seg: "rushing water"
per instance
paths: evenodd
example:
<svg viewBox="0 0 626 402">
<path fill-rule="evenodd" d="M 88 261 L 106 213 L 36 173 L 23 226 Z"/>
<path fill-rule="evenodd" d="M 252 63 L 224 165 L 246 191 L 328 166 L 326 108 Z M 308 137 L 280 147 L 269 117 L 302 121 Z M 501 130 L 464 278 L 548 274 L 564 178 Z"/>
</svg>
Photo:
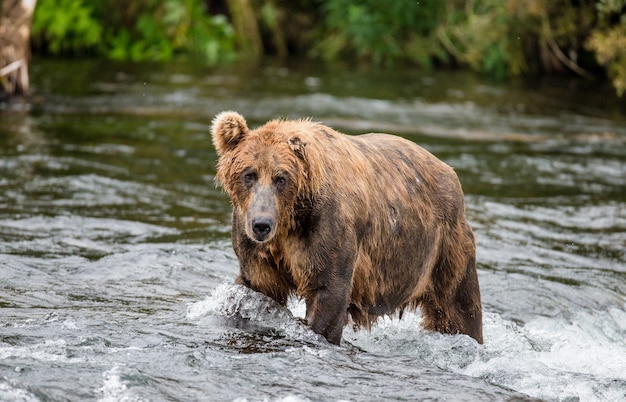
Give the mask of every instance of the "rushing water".
<svg viewBox="0 0 626 402">
<path fill-rule="evenodd" d="M 502 84 L 485 82 L 470 74 L 409 71 L 375 72 L 325 69 L 302 65 L 202 70 L 183 63 L 149 66 L 35 60 L 32 79 L 36 95 L 31 103 L 4 105 L 0 113 L 0 401 L 321 400 L 446 400 L 493 401 L 537 398 L 559 401 L 626 401 L 626 103 L 598 84 L 567 81 Z M 465 336 L 446 336 L 421 330 L 419 313 L 380 320 L 371 332 L 346 329 L 341 346 L 331 346 L 301 323 L 304 302 L 294 299 L 283 309 L 260 295 L 232 284 L 239 267 L 229 243 L 230 202 L 213 184 L 216 157 L 207 131 L 214 114 L 227 108 L 241 111 L 253 126 L 275 117 L 312 117 L 348 133 L 383 131 L 399 134 L 420 143 L 456 169 L 466 190 L 467 212 L 478 239 L 478 268 L 484 306 L 484 346 Z"/>
</svg>

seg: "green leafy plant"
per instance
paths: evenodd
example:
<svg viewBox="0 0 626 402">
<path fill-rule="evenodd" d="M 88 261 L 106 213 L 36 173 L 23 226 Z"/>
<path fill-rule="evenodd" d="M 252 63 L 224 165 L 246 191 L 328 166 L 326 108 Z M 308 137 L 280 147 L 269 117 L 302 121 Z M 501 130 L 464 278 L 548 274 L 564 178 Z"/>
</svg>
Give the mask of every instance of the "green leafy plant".
<svg viewBox="0 0 626 402">
<path fill-rule="evenodd" d="M 329 61 L 348 60 L 386 66 L 407 63 L 428 67 L 434 64 L 459 65 L 496 77 L 543 73 L 574 73 L 587 78 L 601 66 L 620 95 L 626 91 L 626 0 L 360 0 L 304 0 L 296 2 L 285 0 L 223 0 L 219 2 L 198 0 L 41 0 L 35 10 L 33 25 L 33 48 L 53 54 L 96 54 L 119 60 L 169 60 L 178 53 L 187 53 L 209 65 L 232 61 L 237 55 L 255 60 L 263 54 L 275 54 L 282 57 L 292 54 L 304 54 Z M 207 4 L 217 4 L 227 10 L 229 17 L 210 14 Z"/>
<path fill-rule="evenodd" d="M 171 17 L 171 26 L 176 28 L 174 42 L 176 49 L 188 49 L 190 53 L 207 65 L 213 65 L 224 62 L 231 62 L 235 57 L 235 36 L 233 28 L 224 15 L 209 15 L 203 7 L 203 2 L 196 0 L 184 0 L 184 7 L 177 7 L 175 3 L 180 4 L 180 0 L 171 0 L 165 5 L 169 8 L 168 13 Z"/>
<path fill-rule="evenodd" d="M 49 53 L 56 55 L 65 54 L 98 53 L 112 59 L 139 61 L 147 60 L 160 61 L 170 60 L 176 53 L 190 53 L 196 55 L 205 64 L 214 64 L 231 60 L 235 57 L 233 29 L 224 16 L 211 16 L 206 12 L 203 0 L 139 0 L 130 2 L 123 0 L 46 0 L 40 2 L 36 8 L 33 23 L 34 40 L 36 47 L 47 49 Z"/>
<path fill-rule="evenodd" d="M 626 0 L 601 0 L 597 4 L 599 27 L 593 30 L 586 43 L 586 47 L 594 52 L 598 62 L 607 68 L 607 72 L 613 83 L 618 95 L 621 96 L 626 92 L 626 14 L 621 12 L 626 8 Z"/>
<path fill-rule="evenodd" d="M 40 1 L 35 9 L 32 28 L 33 40 L 36 46 L 46 48 L 51 53 L 56 55 L 64 53 L 82 53 L 92 51 L 101 41 L 103 28 L 100 22 L 93 17 L 93 5 L 81 0 L 47 0 Z"/>
<path fill-rule="evenodd" d="M 323 5 L 326 15 L 326 22 L 329 33 L 311 53 L 316 56 L 320 56 L 328 60 L 336 58 L 340 55 L 368 59 L 375 64 L 390 65 L 406 59 L 424 61 L 435 50 L 429 47 L 423 47 L 424 42 L 417 40 L 417 37 L 427 35 L 434 30 L 442 9 L 440 1 L 421 1 L 398 0 L 391 2 L 383 0 L 368 0 L 357 3 L 349 0 L 327 0 Z"/>
<path fill-rule="evenodd" d="M 484 72 L 496 77 L 503 77 L 507 75 L 520 73 L 524 68 L 524 59 L 520 47 L 518 34 L 512 30 L 519 24 L 519 19 L 507 6 L 506 2 L 498 0 L 481 0 L 465 2 L 450 0 L 446 2 L 446 17 L 437 28 L 437 38 L 451 55 L 460 63 L 465 64 L 477 71 Z"/>
</svg>

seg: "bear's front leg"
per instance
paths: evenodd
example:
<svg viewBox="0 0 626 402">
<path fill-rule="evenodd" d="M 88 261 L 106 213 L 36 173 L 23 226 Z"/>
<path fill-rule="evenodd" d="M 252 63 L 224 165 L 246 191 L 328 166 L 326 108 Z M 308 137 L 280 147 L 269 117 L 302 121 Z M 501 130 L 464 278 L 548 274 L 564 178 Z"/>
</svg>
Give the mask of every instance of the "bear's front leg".
<svg viewBox="0 0 626 402">
<path fill-rule="evenodd" d="M 347 291 L 345 291 L 345 296 L 343 290 L 339 293 L 335 290 L 324 287 L 314 291 L 312 295 L 306 299 L 306 321 L 313 331 L 324 336 L 330 342 L 334 344 L 340 344 L 343 328 L 346 323 L 347 317 Z"/>
<path fill-rule="evenodd" d="M 306 321 L 313 331 L 324 336 L 330 343 L 340 344 L 343 328 L 347 322 L 347 312 L 351 287 L 351 283 L 354 264 L 354 253 L 342 249 L 339 253 L 334 253 L 331 258 L 325 259 L 324 268 L 319 270 L 311 281 L 309 288 L 304 295 L 306 303 Z"/>
<path fill-rule="evenodd" d="M 299 265 L 290 267 L 293 272 L 298 294 L 306 300 L 306 321 L 313 331 L 324 336 L 329 342 L 339 345 L 341 340 L 343 328 L 347 322 L 348 308 L 354 269 L 357 258 L 358 246 L 356 234 L 347 226 L 339 223 L 350 220 L 339 215 L 340 208 L 333 203 L 319 207 L 324 213 L 319 215 L 319 220 L 307 226 L 315 228 L 301 235 L 297 243 L 301 245 L 293 254 L 293 260 L 298 261 Z"/>
<path fill-rule="evenodd" d="M 312 295 L 306 299 L 306 321 L 313 331 L 324 336 L 329 342 L 339 345 L 341 339 L 343 328 L 346 323 L 347 317 L 347 290 L 339 292 L 323 287 L 314 291 Z"/>
</svg>

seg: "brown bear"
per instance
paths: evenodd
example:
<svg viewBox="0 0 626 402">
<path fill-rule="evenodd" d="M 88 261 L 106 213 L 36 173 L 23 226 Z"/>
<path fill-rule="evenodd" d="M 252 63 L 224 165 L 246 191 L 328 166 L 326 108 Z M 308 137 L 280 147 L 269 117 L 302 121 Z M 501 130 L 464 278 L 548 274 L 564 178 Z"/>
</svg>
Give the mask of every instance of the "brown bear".
<svg viewBox="0 0 626 402">
<path fill-rule="evenodd" d="M 378 316 L 420 307 L 425 328 L 449 334 L 467 334 L 482 344 L 482 309 L 475 262 L 475 239 L 465 216 L 464 194 L 454 170 L 414 142 L 389 134 L 344 135 L 325 125 L 307 120 L 273 120 L 254 130 L 249 129 L 244 118 L 235 111 L 219 113 L 212 122 L 212 135 L 218 158 L 216 180 L 230 197 L 233 205 L 232 224 L 232 243 L 240 265 L 240 273 L 235 282 L 265 294 L 285 306 L 289 296 L 295 293 L 306 301 L 306 323 L 331 343 L 339 344 L 349 314 L 355 326 L 370 328 Z"/>
</svg>

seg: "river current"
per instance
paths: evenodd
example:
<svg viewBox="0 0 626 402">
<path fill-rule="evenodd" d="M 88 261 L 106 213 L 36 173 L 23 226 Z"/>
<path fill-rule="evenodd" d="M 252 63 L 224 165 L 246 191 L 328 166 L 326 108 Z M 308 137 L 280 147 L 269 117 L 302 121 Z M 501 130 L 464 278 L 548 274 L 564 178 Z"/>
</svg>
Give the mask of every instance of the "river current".
<svg viewBox="0 0 626 402">
<path fill-rule="evenodd" d="M 467 73 L 399 70 L 383 72 L 325 68 L 302 63 L 208 70 L 183 62 L 155 65 L 131 65 L 84 61 L 34 60 L 31 77 L 34 95 L 29 103 L 0 104 L 0 401 L 341 401 L 422 400 L 504 401 L 541 399 L 551 401 L 626 401 L 626 104 L 600 83 L 556 79 L 537 83 L 493 83 Z M 209 135 L 209 125 L 216 112 L 239 110 L 253 127 L 275 117 L 309 117 L 351 134 L 379 131 L 401 135 L 423 146 L 456 169 L 466 194 L 467 214 L 478 240 L 478 272 L 484 308 L 484 346 L 466 336 L 431 333 L 421 329 L 419 312 L 380 319 L 371 331 L 345 329 L 341 346 L 331 345 L 303 325 L 304 302 L 293 298 L 285 309 L 259 294 L 233 284 L 239 266 L 230 244 L 230 203 L 214 182 L 216 156 Z"/>
</svg>

